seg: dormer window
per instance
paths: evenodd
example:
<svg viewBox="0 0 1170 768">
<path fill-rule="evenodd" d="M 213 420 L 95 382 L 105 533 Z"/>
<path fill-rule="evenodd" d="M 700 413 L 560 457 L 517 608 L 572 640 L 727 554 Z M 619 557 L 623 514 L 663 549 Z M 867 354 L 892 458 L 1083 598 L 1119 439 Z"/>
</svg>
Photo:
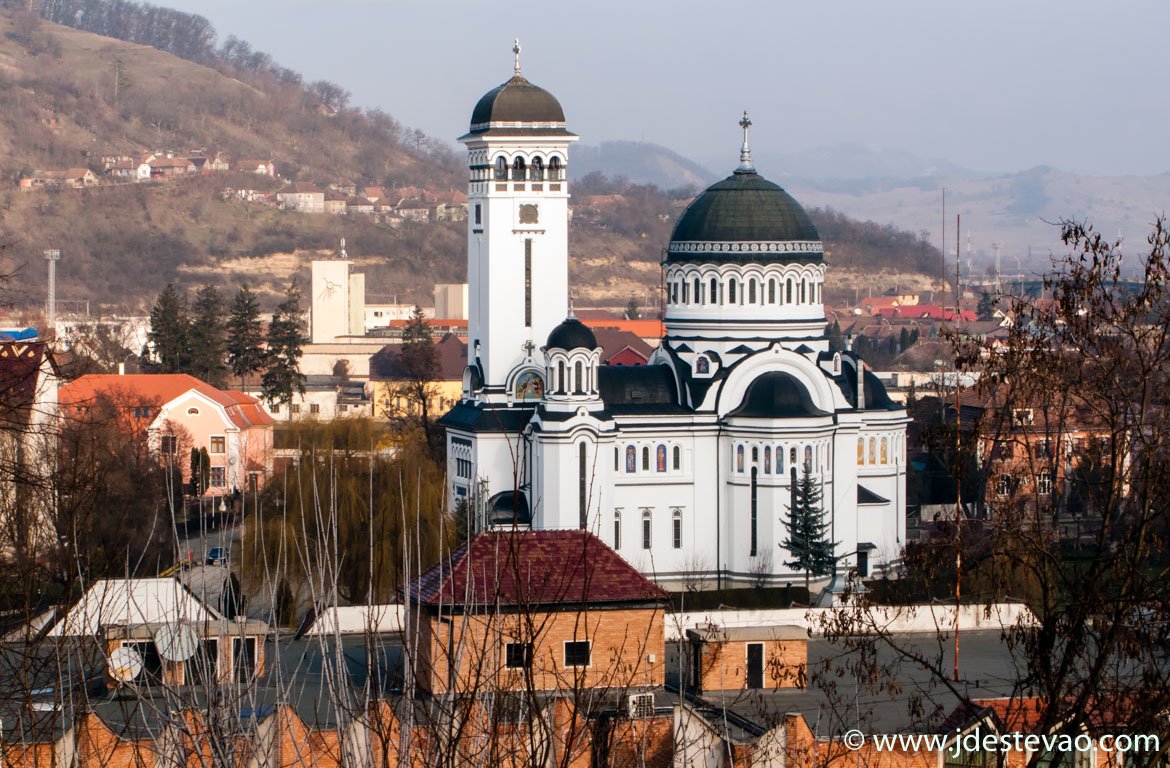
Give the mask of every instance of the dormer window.
<svg viewBox="0 0 1170 768">
<path fill-rule="evenodd" d="M 551 181 L 555 181 L 560 180 L 562 167 L 560 159 L 557 156 L 550 159 L 548 166 L 548 179 Z"/>
<path fill-rule="evenodd" d="M 524 181 L 526 178 L 526 165 L 524 159 L 520 157 L 514 159 L 512 166 L 512 181 Z"/>
<path fill-rule="evenodd" d="M 496 158 L 494 169 L 494 178 L 497 180 L 507 180 L 508 176 L 508 167 L 507 162 L 503 156 Z"/>
<path fill-rule="evenodd" d="M 532 160 L 529 176 L 530 180 L 535 181 L 542 181 L 544 178 L 544 166 L 541 158 L 537 157 Z"/>
</svg>

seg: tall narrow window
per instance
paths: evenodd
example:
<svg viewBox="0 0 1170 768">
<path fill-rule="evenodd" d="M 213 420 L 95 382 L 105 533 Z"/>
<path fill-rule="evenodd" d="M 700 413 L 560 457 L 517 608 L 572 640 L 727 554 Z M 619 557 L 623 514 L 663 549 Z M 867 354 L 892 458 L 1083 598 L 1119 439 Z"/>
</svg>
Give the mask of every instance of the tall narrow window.
<svg viewBox="0 0 1170 768">
<path fill-rule="evenodd" d="M 579 443 L 579 528 L 585 530 L 587 526 L 587 478 L 586 474 L 587 470 L 587 447 L 585 442 Z"/>
<path fill-rule="evenodd" d="M 677 508 L 673 510 L 672 519 L 672 544 L 674 549 L 682 549 L 682 515 L 681 510 Z"/>
<path fill-rule="evenodd" d="M 566 394 L 567 390 L 566 368 L 563 360 L 559 360 L 557 364 L 557 392 L 561 394 Z"/>
<path fill-rule="evenodd" d="M 641 456 L 642 460 L 642 471 L 649 471 L 650 467 L 650 452 L 648 447 L 643 447 Z"/>
<path fill-rule="evenodd" d="M 758 498 L 757 467 L 753 466 L 751 470 L 750 499 L 750 556 L 755 557 L 758 553 L 758 532 L 757 528 L 758 512 Z"/>
<path fill-rule="evenodd" d="M 496 158 L 495 165 L 494 176 L 496 180 L 507 180 L 508 174 L 508 169 L 507 162 L 503 156 Z"/>
<path fill-rule="evenodd" d="M 525 327 L 532 327 L 532 239 L 525 239 L 524 296 Z"/>
<path fill-rule="evenodd" d="M 667 453 L 666 446 L 660 443 L 656 448 L 655 454 L 656 470 L 658 472 L 666 472 L 667 468 Z"/>
<path fill-rule="evenodd" d="M 481 204 L 476 204 L 474 209 L 475 221 L 476 225 L 482 224 L 482 208 Z"/>
<path fill-rule="evenodd" d="M 772 451 L 771 446 L 765 446 L 764 451 L 764 474 L 771 474 L 771 465 Z"/>
<path fill-rule="evenodd" d="M 651 549 L 652 545 L 652 521 L 650 509 L 644 508 L 642 511 L 642 545 L 643 549 Z"/>
<path fill-rule="evenodd" d="M 678 471 L 681 469 L 681 450 L 680 446 L 673 446 L 673 470 Z"/>
<path fill-rule="evenodd" d="M 694 302 L 697 304 L 702 304 L 701 290 L 701 286 L 699 278 L 695 277 L 693 282 L 694 290 Z"/>
<path fill-rule="evenodd" d="M 743 445 L 738 445 L 736 451 L 736 473 L 744 473 L 744 461 L 745 451 Z"/>
<path fill-rule="evenodd" d="M 548 177 L 550 181 L 558 181 L 561 177 L 561 161 L 557 156 L 550 159 L 548 167 Z"/>
<path fill-rule="evenodd" d="M 784 451 L 783 446 L 777 446 L 775 451 L 776 463 L 776 473 L 781 476 L 784 472 Z"/>
<path fill-rule="evenodd" d="M 620 450 L 616 445 L 614 448 L 614 470 L 615 472 L 619 470 L 619 460 Z"/>
<path fill-rule="evenodd" d="M 753 304 L 757 303 L 757 282 L 753 277 L 749 283 L 748 303 Z"/>
<path fill-rule="evenodd" d="M 689 303 L 689 282 L 683 279 L 682 284 L 682 303 L 685 304 Z"/>
<path fill-rule="evenodd" d="M 792 278 L 788 278 L 786 282 L 786 297 L 785 299 L 786 303 L 791 304 L 793 301 L 793 282 Z"/>
<path fill-rule="evenodd" d="M 543 162 L 540 157 L 535 157 L 532 162 L 529 177 L 532 181 L 540 181 L 544 179 L 544 169 Z"/>
<path fill-rule="evenodd" d="M 712 277 L 710 281 L 710 304 L 716 304 L 720 303 L 718 288 L 718 282 L 717 278 Z"/>
<path fill-rule="evenodd" d="M 735 278 L 730 278 L 728 285 L 728 304 L 737 304 L 737 282 Z"/>
<path fill-rule="evenodd" d="M 626 447 L 626 465 L 625 469 L 628 474 L 632 474 L 636 472 L 636 450 L 634 446 L 631 445 Z"/>
<path fill-rule="evenodd" d="M 614 510 L 614 550 L 620 550 L 621 546 L 621 509 L 619 508 Z"/>
<path fill-rule="evenodd" d="M 776 286 L 775 279 L 769 279 L 768 288 L 768 303 L 773 304 L 776 302 Z"/>
<path fill-rule="evenodd" d="M 512 177 L 513 181 L 524 181 L 526 177 L 526 165 L 523 158 L 518 157 L 513 161 L 512 168 Z"/>
<path fill-rule="evenodd" d="M 807 284 L 806 280 L 802 279 L 800 285 L 800 303 L 807 303 L 806 294 L 806 288 Z"/>
<path fill-rule="evenodd" d="M 575 386 L 575 394 L 585 394 L 584 383 L 584 367 L 582 361 L 578 361 L 574 364 Z"/>
</svg>

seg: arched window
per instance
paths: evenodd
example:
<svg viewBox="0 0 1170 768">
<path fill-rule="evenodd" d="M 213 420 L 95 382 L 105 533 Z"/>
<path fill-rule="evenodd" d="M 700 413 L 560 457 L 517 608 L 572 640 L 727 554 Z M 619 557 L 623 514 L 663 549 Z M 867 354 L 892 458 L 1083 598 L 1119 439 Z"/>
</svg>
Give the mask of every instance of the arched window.
<svg viewBox="0 0 1170 768">
<path fill-rule="evenodd" d="M 737 473 L 744 473 L 744 466 L 745 450 L 743 445 L 738 445 L 736 452 L 736 469 Z"/>
<path fill-rule="evenodd" d="M 776 284 L 775 279 L 769 279 L 768 286 L 768 298 L 767 300 L 769 304 L 774 304 L 776 301 Z"/>
<path fill-rule="evenodd" d="M 681 510 L 676 508 L 672 514 L 672 543 L 674 549 L 682 549 L 682 515 Z"/>
<path fill-rule="evenodd" d="M 880 450 L 880 463 L 884 465 L 889 463 L 888 437 L 883 437 L 881 441 Z"/>
<path fill-rule="evenodd" d="M 529 174 L 529 178 L 534 181 L 542 181 L 544 178 L 544 166 L 541 157 L 537 157 L 532 160 L 532 162 Z"/>
<path fill-rule="evenodd" d="M 789 463 L 790 467 L 795 467 L 797 460 L 797 448 L 794 446 L 789 449 Z"/>
<path fill-rule="evenodd" d="M 681 448 L 678 446 L 673 446 L 673 470 L 678 471 L 681 469 Z"/>
<path fill-rule="evenodd" d="M 648 447 L 642 447 L 642 471 L 649 471 L 650 467 L 650 453 Z"/>
<path fill-rule="evenodd" d="M 737 282 L 735 278 L 730 278 L 728 285 L 728 304 L 737 304 Z"/>
<path fill-rule="evenodd" d="M 701 289 L 700 279 L 696 277 L 693 282 L 694 288 L 694 302 L 697 304 L 702 304 Z"/>
<path fill-rule="evenodd" d="M 876 450 L 876 440 L 872 436 L 869 440 L 869 464 L 876 464 L 877 459 Z"/>
<path fill-rule="evenodd" d="M 614 448 L 614 470 L 616 473 L 619 469 L 620 459 L 620 450 L 616 445 Z"/>
<path fill-rule="evenodd" d="M 522 157 L 518 157 L 514 159 L 512 166 L 512 177 L 513 181 L 523 181 L 526 177 L 526 163 Z"/>
<path fill-rule="evenodd" d="M 757 303 L 757 281 L 753 277 L 749 283 L 749 288 L 748 301 L 751 305 Z"/>
<path fill-rule="evenodd" d="M 642 543 L 643 549 L 651 549 L 652 545 L 652 528 L 651 511 L 648 509 L 643 509 L 642 514 L 642 527 L 643 539 Z"/>
<path fill-rule="evenodd" d="M 771 474 L 771 468 L 772 450 L 771 446 L 765 446 L 764 451 L 764 469 L 763 467 L 764 474 Z"/>
<path fill-rule="evenodd" d="M 802 279 L 800 285 L 800 301 L 802 304 L 807 302 L 806 295 L 806 291 L 807 283 L 805 279 Z"/>
<path fill-rule="evenodd" d="M 558 360 L 557 388 L 556 391 L 560 394 L 567 394 L 567 383 L 565 362 L 562 360 Z"/>
<path fill-rule="evenodd" d="M 621 546 L 621 509 L 615 509 L 614 516 L 614 550 L 620 550 Z"/>
<path fill-rule="evenodd" d="M 659 444 L 656 449 L 656 471 L 661 473 L 667 471 L 667 455 L 666 446 L 662 444 Z"/>
<path fill-rule="evenodd" d="M 549 162 L 548 167 L 548 179 L 551 181 L 560 181 L 562 168 L 560 158 L 556 157 L 552 157 Z"/>
<path fill-rule="evenodd" d="M 636 472 L 636 450 L 634 446 L 631 445 L 626 447 L 626 465 L 625 469 L 627 474 L 632 474 Z"/>
<path fill-rule="evenodd" d="M 789 304 L 793 303 L 793 290 L 794 284 L 792 278 L 788 278 L 786 282 L 786 297 L 785 302 Z"/>
<path fill-rule="evenodd" d="M 496 158 L 494 169 L 494 176 L 496 180 L 507 180 L 508 176 L 508 167 L 506 159 L 502 156 Z"/>
<path fill-rule="evenodd" d="M 782 446 L 777 446 L 775 451 L 776 461 L 776 474 L 783 475 L 784 471 L 784 451 Z"/>
<path fill-rule="evenodd" d="M 804 467 L 805 471 L 812 472 L 813 470 L 813 450 L 811 445 L 806 445 L 804 449 Z"/>
<path fill-rule="evenodd" d="M 753 446 L 751 450 L 751 462 L 753 466 L 757 465 L 759 460 L 759 450 L 757 446 Z"/>
<path fill-rule="evenodd" d="M 710 303 L 715 304 L 721 303 L 718 290 L 718 278 L 712 277 L 710 281 Z"/>
<path fill-rule="evenodd" d="M 580 395 L 585 394 L 584 369 L 583 363 L 581 361 L 577 361 L 574 365 L 575 382 L 574 393 Z"/>
<path fill-rule="evenodd" d="M 864 438 L 859 437 L 857 444 L 857 462 L 859 466 L 864 464 L 865 456 L 865 443 Z"/>
<path fill-rule="evenodd" d="M 684 279 L 682 282 L 682 304 L 689 304 L 689 281 Z"/>
</svg>

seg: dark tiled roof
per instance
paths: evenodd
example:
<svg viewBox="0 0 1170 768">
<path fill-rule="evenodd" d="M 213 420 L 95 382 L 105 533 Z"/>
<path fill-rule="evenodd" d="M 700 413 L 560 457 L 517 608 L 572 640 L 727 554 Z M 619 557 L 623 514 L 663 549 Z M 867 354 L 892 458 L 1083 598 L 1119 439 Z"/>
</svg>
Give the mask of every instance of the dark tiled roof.
<svg viewBox="0 0 1170 768">
<path fill-rule="evenodd" d="M 819 241 L 820 237 L 809 216 L 796 200 L 779 186 L 764 179 L 754 172 L 738 172 L 711 186 L 691 203 L 679 219 L 670 238 L 671 242 L 695 242 Z M 702 252 L 677 252 L 668 248 L 667 262 L 684 261 L 822 261 L 822 253 L 803 253 L 722 252 L 717 254 Z"/>
<path fill-rule="evenodd" d="M 863 486 L 857 485 L 857 504 L 887 504 L 889 500 L 871 491 Z"/>
<path fill-rule="evenodd" d="M 807 388 L 792 375 L 784 372 L 772 371 L 761 375 L 750 384 L 743 401 L 736 409 L 730 412 L 729 416 L 752 418 L 791 418 L 825 416 L 831 415 L 817 408 Z"/>
<path fill-rule="evenodd" d="M 460 401 L 437 422 L 440 426 L 474 432 L 486 433 L 491 432 L 519 432 L 531 419 L 535 408 L 485 408 Z"/>
<path fill-rule="evenodd" d="M 440 380 L 452 381 L 461 379 L 468 362 L 467 344 L 461 339 L 453 334 L 448 333 L 435 343 L 438 367 L 436 377 Z M 377 379 L 394 380 L 403 378 L 404 374 L 399 363 L 402 344 L 394 343 L 385 346 L 371 357 L 370 364 L 372 376 Z"/>
<path fill-rule="evenodd" d="M 422 605 L 464 607 L 471 605 L 534 606 L 652 603 L 667 600 L 668 594 L 647 579 L 602 541 L 585 530 L 546 530 L 542 531 L 505 531 L 481 533 L 417 579 L 408 587 L 411 599 Z"/>
<path fill-rule="evenodd" d="M 493 122 L 520 123 L 564 123 L 565 117 L 560 103 L 551 93 L 531 83 L 520 75 L 516 76 L 485 94 L 475 106 L 470 122 L 472 132 L 477 132 Z"/>
<path fill-rule="evenodd" d="M 598 382 L 600 395 L 607 408 L 614 410 L 627 406 L 679 406 L 674 376 L 669 367 L 665 365 L 652 365 L 650 366 L 601 366 L 598 370 Z"/>
</svg>

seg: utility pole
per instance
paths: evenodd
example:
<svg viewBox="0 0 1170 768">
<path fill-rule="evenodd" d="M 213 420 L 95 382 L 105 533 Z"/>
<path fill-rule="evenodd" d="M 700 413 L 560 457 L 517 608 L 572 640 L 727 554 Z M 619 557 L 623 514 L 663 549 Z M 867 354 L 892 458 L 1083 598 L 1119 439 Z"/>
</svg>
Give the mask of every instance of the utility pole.
<svg viewBox="0 0 1170 768">
<path fill-rule="evenodd" d="M 955 562 L 956 572 L 955 595 L 954 644 L 954 660 L 953 681 L 960 682 L 959 659 L 960 608 L 962 563 L 961 556 L 961 535 L 962 515 L 961 482 L 962 461 L 961 452 L 961 407 L 959 371 L 956 363 L 955 368 L 955 410 L 956 414 L 955 461 L 956 495 L 955 518 Z M 959 290 L 960 256 L 960 215 L 956 214 L 956 269 L 955 318 L 956 339 L 958 326 L 961 318 L 961 308 Z"/>
<path fill-rule="evenodd" d="M 56 265 L 60 257 L 60 251 L 56 249 L 49 249 L 44 251 L 44 257 L 48 263 L 48 280 L 46 310 L 46 335 L 52 333 L 55 339 L 56 303 Z"/>
</svg>

